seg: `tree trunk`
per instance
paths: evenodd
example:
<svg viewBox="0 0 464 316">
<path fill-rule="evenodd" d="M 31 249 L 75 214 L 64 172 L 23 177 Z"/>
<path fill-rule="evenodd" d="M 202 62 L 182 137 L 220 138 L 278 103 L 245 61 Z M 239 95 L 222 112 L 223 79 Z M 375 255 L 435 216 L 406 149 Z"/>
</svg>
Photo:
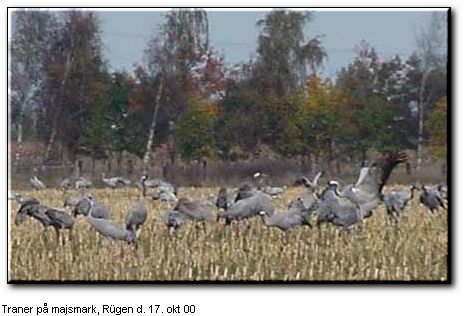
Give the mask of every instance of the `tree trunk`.
<svg viewBox="0 0 464 316">
<path fill-rule="evenodd" d="M 336 171 L 338 175 L 341 175 L 341 163 L 340 158 L 337 158 L 336 161 Z"/>
<path fill-rule="evenodd" d="M 164 82 L 164 77 L 161 77 L 161 78 L 155 100 L 155 108 L 153 114 L 151 125 L 149 131 L 146 147 L 145 153 L 143 159 L 143 168 L 144 172 L 146 171 L 148 162 L 149 162 L 151 156 L 154 137 L 156 125 L 157 118 L 160 105 L 160 101 L 162 93 Z"/>
<path fill-rule="evenodd" d="M 65 84 L 68 78 L 69 73 L 71 66 L 71 57 L 69 52 L 65 64 L 64 74 L 60 85 L 60 89 L 58 97 L 58 100 L 55 105 L 55 114 L 53 122 L 52 132 L 48 141 L 45 154 L 45 160 L 48 160 L 50 158 L 50 154 L 56 139 L 57 129 L 58 122 L 62 107 L 61 102 L 63 98 Z"/>
<path fill-rule="evenodd" d="M 405 170 L 407 175 L 411 175 L 412 171 L 411 170 L 411 164 L 408 162 L 406 162 L 405 166 Z"/>
<path fill-rule="evenodd" d="M 333 153 L 333 149 L 332 140 L 329 140 L 328 142 L 327 155 L 327 159 L 328 169 L 331 174 L 332 174 L 332 167 Z"/>
<path fill-rule="evenodd" d="M 54 120 L 53 129 L 48 142 L 47 145 L 45 155 L 45 160 L 47 160 L 51 157 L 51 153 L 53 146 L 55 142 L 57 130 L 56 124 L 57 126 L 57 120 Z M 56 116 L 58 116 L 57 114 Z"/>
<path fill-rule="evenodd" d="M 361 156 L 361 169 L 362 167 L 366 167 L 368 166 L 367 157 L 367 149 L 362 149 Z"/>
<path fill-rule="evenodd" d="M 121 151 L 119 152 L 118 152 L 116 160 L 117 164 L 118 171 L 119 170 L 121 170 L 122 156 L 122 151 Z"/>
<path fill-rule="evenodd" d="M 112 164 L 111 157 L 108 157 L 107 160 L 107 172 L 110 173 L 112 169 Z"/>
<path fill-rule="evenodd" d="M 23 123 L 19 122 L 17 124 L 17 141 L 20 145 L 22 143 L 23 137 L 23 131 L 22 124 Z"/>
<path fill-rule="evenodd" d="M 415 168 L 420 169 L 422 164 L 423 158 L 423 136 L 424 114 L 424 99 L 425 85 L 428 77 L 430 73 L 427 69 L 423 75 L 420 88 L 419 103 L 418 108 L 419 120 L 418 133 L 417 156 L 417 164 Z"/>
<path fill-rule="evenodd" d="M 318 172 L 317 170 L 319 162 L 318 156 L 317 153 L 314 153 L 313 155 L 313 159 L 311 161 L 311 172 L 315 174 Z"/>
<path fill-rule="evenodd" d="M 63 149 L 61 145 L 61 143 L 59 147 L 58 145 L 58 157 L 57 155 L 58 162 L 60 166 L 63 164 Z"/>
<path fill-rule="evenodd" d="M 132 176 L 134 168 L 133 162 L 130 158 L 127 162 L 127 172 L 128 176 Z"/>
<path fill-rule="evenodd" d="M 77 158 L 75 158 L 74 161 L 74 176 L 76 179 L 80 177 L 81 175 L 81 163 L 79 159 Z"/>
</svg>

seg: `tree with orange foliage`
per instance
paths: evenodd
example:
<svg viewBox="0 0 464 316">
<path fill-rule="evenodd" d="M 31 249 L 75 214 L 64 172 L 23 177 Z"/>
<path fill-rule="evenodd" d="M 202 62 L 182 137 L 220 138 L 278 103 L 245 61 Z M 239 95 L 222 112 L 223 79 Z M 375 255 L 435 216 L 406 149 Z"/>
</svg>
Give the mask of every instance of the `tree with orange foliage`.
<svg viewBox="0 0 464 316">
<path fill-rule="evenodd" d="M 344 125 L 344 121 L 346 118 L 347 110 L 346 96 L 336 87 L 332 83 L 329 79 L 323 80 L 316 75 L 310 75 L 307 81 L 307 96 L 302 103 L 300 108 L 298 124 L 300 126 L 302 138 L 304 140 L 305 152 L 308 155 L 313 154 L 315 158 L 322 157 L 329 163 L 333 160 L 336 148 L 336 141 L 340 127 Z"/>
</svg>

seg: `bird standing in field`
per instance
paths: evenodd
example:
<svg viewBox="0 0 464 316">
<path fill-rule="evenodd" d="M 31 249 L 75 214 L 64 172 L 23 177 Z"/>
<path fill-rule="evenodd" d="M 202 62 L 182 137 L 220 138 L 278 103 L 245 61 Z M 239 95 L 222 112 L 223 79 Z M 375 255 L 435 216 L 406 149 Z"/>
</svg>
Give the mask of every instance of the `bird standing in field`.
<svg viewBox="0 0 464 316">
<path fill-rule="evenodd" d="M 114 240 L 118 240 L 125 241 L 130 244 L 133 244 L 137 249 L 138 245 L 137 237 L 132 230 L 125 229 L 123 226 L 104 218 L 97 218 L 93 217 L 92 212 L 89 212 L 87 216 L 86 215 L 86 220 L 90 225 L 93 229 L 103 236 L 110 239 Z"/>
<path fill-rule="evenodd" d="M 238 189 L 234 202 L 239 202 L 237 201 L 242 200 L 250 197 L 254 195 L 254 194 L 259 191 L 255 189 L 249 182 L 245 181 L 246 182 L 241 183 Z"/>
<path fill-rule="evenodd" d="M 169 231 L 170 235 L 174 233 L 180 228 L 184 221 L 184 215 L 181 213 L 177 211 L 169 211 L 165 213 L 164 218 L 164 222 Z"/>
<path fill-rule="evenodd" d="M 134 245 L 136 249 L 138 245 L 137 237 L 134 231 L 126 229 L 125 226 L 121 225 L 110 220 L 108 210 L 101 204 L 96 202 L 90 197 L 84 197 L 74 211 L 74 217 L 78 214 L 84 215 L 86 220 L 93 229 L 105 237 L 114 240 L 122 240 Z"/>
<path fill-rule="evenodd" d="M 33 176 L 29 179 L 29 183 L 34 190 L 41 190 L 46 189 L 46 187 L 45 185 L 37 176 L 38 171 L 37 168 L 34 168 L 33 171 Z"/>
<path fill-rule="evenodd" d="M 303 185 L 307 190 L 299 197 L 295 200 L 294 200 L 289 204 L 294 204 L 303 207 L 306 211 L 310 211 L 314 206 L 318 199 L 315 193 L 318 183 L 320 177 L 322 176 L 323 172 L 321 171 L 315 175 L 313 181 L 309 181 L 306 177 L 301 177 L 295 181 L 295 185 Z"/>
<path fill-rule="evenodd" d="M 130 180 L 120 177 L 115 177 L 107 178 L 105 177 L 105 173 L 102 173 L 102 180 L 106 186 L 111 187 L 109 188 L 114 189 L 118 187 L 119 186 L 123 186 L 130 185 Z"/>
<path fill-rule="evenodd" d="M 311 192 L 315 192 L 317 188 L 319 179 L 323 175 L 323 171 L 318 172 L 313 179 L 313 181 L 311 181 L 307 178 L 303 176 L 299 178 L 295 181 L 295 185 L 303 185 Z"/>
<path fill-rule="evenodd" d="M 421 204 L 423 204 L 429 211 L 432 214 L 439 210 L 440 206 L 441 207 L 446 210 L 441 193 L 435 188 L 429 188 L 422 184 L 421 189 L 421 193 L 419 199 Z"/>
<path fill-rule="evenodd" d="M 77 206 L 83 197 L 81 196 L 74 197 L 72 196 L 66 195 L 64 196 L 63 207 L 69 207 L 73 208 Z"/>
<path fill-rule="evenodd" d="M 181 213 L 184 217 L 186 219 L 199 222 L 203 222 L 213 220 L 215 216 L 212 206 L 205 202 L 201 201 L 192 201 L 186 198 L 180 198 L 177 204 L 173 210 Z"/>
<path fill-rule="evenodd" d="M 173 203 L 177 203 L 178 202 L 178 198 L 177 197 L 173 192 L 169 191 L 165 191 L 161 188 L 158 188 L 157 190 L 153 192 L 152 197 L 153 200 L 157 200 L 165 202 Z"/>
<path fill-rule="evenodd" d="M 59 185 L 59 186 L 63 191 L 65 195 L 66 193 L 71 187 L 71 180 L 69 178 L 65 178 L 67 179 L 62 180 Z"/>
<path fill-rule="evenodd" d="M 147 219 L 147 208 L 145 200 L 145 182 L 146 178 L 145 174 L 142 178 L 142 184 L 141 196 L 138 204 L 133 208 L 128 211 L 126 218 L 126 229 L 131 231 L 137 236 L 139 229 L 143 226 Z"/>
<path fill-rule="evenodd" d="M 243 199 L 239 200 L 230 206 L 227 211 L 224 212 L 217 217 L 218 221 L 219 220 L 224 217 L 227 226 L 233 221 L 236 220 L 241 220 L 256 216 L 262 211 L 263 211 L 270 215 L 274 214 L 274 206 L 273 199 L 271 196 L 260 191 L 258 191 L 250 197 Z"/>
<path fill-rule="evenodd" d="M 408 191 L 398 191 L 396 190 L 389 193 L 384 196 L 383 200 L 386 207 L 387 213 L 391 219 L 392 219 L 396 222 L 398 221 L 398 217 L 403 213 L 407 205 L 414 197 L 414 191 L 418 190 L 415 184 L 411 184 Z"/>
<path fill-rule="evenodd" d="M 176 186 L 168 182 L 164 181 L 160 179 L 147 179 L 146 178 L 145 183 L 146 188 L 156 188 L 160 192 L 172 193 L 173 195 L 177 197 L 178 191 Z M 138 184 L 141 185 L 141 183 Z"/>
<path fill-rule="evenodd" d="M 219 190 L 215 203 L 215 206 L 220 209 L 222 209 L 225 211 L 233 204 L 233 200 L 232 199 L 228 194 L 227 192 L 227 188 L 222 186 Z"/>
<path fill-rule="evenodd" d="M 296 200 L 292 201 L 289 205 L 287 211 L 273 214 L 269 214 L 265 211 L 262 211 L 258 214 L 262 216 L 263 222 L 266 226 L 275 227 L 285 232 L 287 238 L 289 232 L 301 226 L 307 226 L 311 227 L 310 220 L 311 220 L 311 216 L 315 209 L 317 204 L 315 199 L 308 209 L 301 197 Z"/>
<path fill-rule="evenodd" d="M 60 237 L 60 230 L 65 229 L 69 230 L 69 239 L 72 240 L 72 231 L 75 220 L 67 213 L 59 210 L 53 209 L 41 204 L 37 200 L 31 199 L 21 204 L 21 206 L 16 215 L 15 220 L 15 224 L 18 225 L 22 224 L 27 218 L 29 216 L 35 219 L 41 223 L 43 228 L 44 234 L 51 225 L 55 230 L 57 243 L 59 243 Z M 66 240 L 62 239 L 62 243 L 64 244 Z"/>
<path fill-rule="evenodd" d="M 260 190 L 265 193 L 272 196 L 276 196 L 285 192 L 286 188 L 287 187 L 274 187 L 270 185 L 268 181 L 269 177 L 269 175 L 264 173 L 258 172 L 256 173 L 255 173 L 253 177 L 257 181 L 258 185 L 258 190 Z"/>
<path fill-rule="evenodd" d="M 337 226 L 341 226 L 345 229 L 355 224 L 360 223 L 366 218 L 372 215 L 374 209 L 379 205 L 382 200 L 382 190 L 392 171 L 398 164 L 407 160 L 406 154 L 402 153 L 391 153 L 384 156 L 369 167 L 363 167 L 360 171 L 359 177 L 357 183 L 353 186 L 349 187 L 341 194 L 337 188 L 338 182 L 329 183 L 333 188 L 324 192 L 325 197 L 320 200 L 318 212 L 318 223 L 329 222 Z"/>
<path fill-rule="evenodd" d="M 259 214 L 262 216 L 263 222 L 266 226 L 275 227 L 283 231 L 287 234 L 290 231 L 298 227 L 303 226 L 307 226 L 311 227 L 310 222 L 310 213 L 306 213 L 298 211 L 293 210 L 291 211 L 281 212 L 270 215 L 266 211 L 261 211 Z"/>
<path fill-rule="evenodd" d="M 79 177 L 75 182 L 75 186 L 77 190 L 81 191 L 82 190 L 89 190 L 92 186 L 92 182 L 89 180 L 83 177 Z"/>
<path fill-rule="evenodd" d="M 31 202 L 34 203 L 38 204 L 40 203 L 39 200 L 33 197 L 25 197 L 20 194 L 13 194 L 13 196 L 8 199 L 11 200 L 15 200 L 18 204 L 22 205 L 28 202 L 31 203 Z"/>
<path fill-rule="evenodd" d="M 444 200 L 448 201 L 448 187 L 446 185 L 440 184 L 437 187 L 437 189 L 441 196 L 442 200 Z"/>
<path fill-rule="evenodd" d="M 91 212 L 93 218 L 100 218 L 109 219 L 110 215 L 108 209 L 101 203 L 97 202 L 93 200 L 92 196 L 86 194 L 79 202 L 74 208 L 73 213 L 74 217 L 77 217 L 77 215 L 81 215 L 86 216 Z"/>
</svg>

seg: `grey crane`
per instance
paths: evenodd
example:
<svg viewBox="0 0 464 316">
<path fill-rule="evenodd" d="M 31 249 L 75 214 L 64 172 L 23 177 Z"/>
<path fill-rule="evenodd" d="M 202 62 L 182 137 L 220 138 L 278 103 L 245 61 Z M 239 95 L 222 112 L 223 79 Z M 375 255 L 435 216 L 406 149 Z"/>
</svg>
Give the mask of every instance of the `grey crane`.
<svg viewBox="0 0 464 316">
<path fill-rule="evenodd" d="M 73 212 L 74 218 L 78 215 L 88 216 L 89 213 L 92 213 L 92 218 L 98 218 L 109 219 L 110 215 L 108 209 L 101 203 L 94 201 L 91 196 L 84 196 L 74 208 Z"/>
<path fill-rule="evenodd" d="M 325 188 L 322 192 L 318 197 L 318 204 L 316 212 L 317 216 L 317 223 L 318 227 L 323 223 L 329 222 L 333 222 L 335 216 L 335 212 L 339 211 L 343 208 L 349 207 L 353 208 L 355 212 L 354 215 L 356 215 L 357 207 L 350 202 L 341 198 L 339 190 L 338 189 L 339 185 L 338 181 L 330 180 Z M 349 222 L 345 220 L 345 226 L 348 227 Z M 356 222 L 356 216 L 352 219 Z"/>
<path fill-rule="evenodd" d="M 138 204 L 133 208 L 128 211 L 126 218 L 126 229 L 132 231 L 136 236 L 139 231 L 139 229 L 143 226 L 147 219 L 147 208 L 145 200 L 145 189 L 144 189 L 146 177 L 144 175 L 142 178 L 142 187 L 140 200 Z"/>
<path fill-rule="evenodd" d="M 234 202 L 238 202 L 240 200 L 248 198 L 254 195 L 258 190 L 256 190 L 248 181 L 244 181 L 246 182 L 241 183 L 238 189 Z"/>
<path fill-rule="evenodd" d="M 317 173 L 313 179 L 313 181 L 311 181 L 307 178 L 303 176 L 299 178 L 295 181 L 295 185 L 303 185 L 309 190 L 313 193 L 316 189 L 320 178 L 323 174 L 323 171 L 321 171 Z"/>
<path fill-rule="evenodd" d="M 67 213 L 63 211 L 54 209 L 49 209 L 45 212 L 48 217 L 49 217 L 51 226 L 54 228 L 57 236 L 57 242 L 59 242 L 60 236 L 59 230 L 61 229 L 65 229 L 69 230 L 69 239 L 72 240 L 72 231 L 74 223 L 75 222 L 72 216 L 71 216 Z M 64 239 L 62 239 L 63 245 L 64 243 Z"/>
<path fill-rule="evenodd" d="M 33 197 L 24 197 L 20 194 L 16 194 L 16 193 L 11 197 L 9 197 L 9 200 L 15 200 L 18 204 L 22 205 L 26 203 L 27 202 L 31 202 L 39 204 L 40 203 L 39 200 Z"/>
<path fill-rule="evenodd" d="M 343 193 L 354 203 L 360 206 L 361 210 L 364 212 L 365 216 L 369 216 L 372 214 L 372 210 L 381 203 L 383 196 L 382 190 L 392 171 L 398 164 L 407 160 L 406 154 L 402 153 L 396 153 L 392 154 L 390 153 L 380 159 L 370 167 L 361 169 L 360 176 L 355 186 Z"/>
<path fill-rule="evenodd" d="M 79 177 L 75 182 L 75 186 L 77 190 L 87 190 L 91 188 L 92 186 L 92 182 L 89 180 L 83 177 Z"/>
<path fill-rule="evenodd" d="M 69 178 L 65 178 L 67 179 L 62 180 L 59 185 L 62 190 L 66 193 L 71 187 L 71 180 Z"/>
<path fill-rule="evenodd" d="M 107 186 L 113 189 L 117 188 L 119 186 L 123 186 L 130 185 L 130 180 L 120 177 L 115 177 L 107 178 L 105 177 L 105 173 L 102 173 L 102 180 L 106 186 Z"/>
<path fill-rule="evenodd" d="M 262 187 L 262 191 L 267 194 L 272 196 L 276 196 L 284 193 L 286 190 L 287 189 L 286 186 L 282 187 L 275 187 L 267 186 L 263 188 Z"/>
<path fill-rule="evenodd" d="M 157 190 L 153 192 L 152 197 L 153 200 L 158 200 L 166 202 L 171 202 L 176 203 L 178 202 L 178 198 L 177 197 L 173 192 L 169 191 L 164 191 L 163 189 L 159 188 Z"/>
<path fill-rule="evenodd" d="M 160 179 L 147 179 L 145 182 L 145 186 L 148 188 L 157 188 L 162 192 L 169 192 L 177 196 L 178 192 L 177 187 L 174 185 L 168 182 L 164 181 Z"/>
<path fill-rule="evenodd" d="M 310 221 L 312 213 L 313 213 L 317 204 L 317 200 L 315 196 L 312 202 L 309 206 L 305 204 L 305 201 L 301 197 L 291 202 L 288 207 L 287 211 L 273 214 L 275 215 L 269 215 L 266 211 L 262 211 L 258 214 L 262 215 L 263 221 L 266 226 L 276 227 L 283 231 L 287 233 L 292 230 L 298 227 L 303 226 L 307 226 L 311 227 Z"/>
<path fill-rule="evenodd" d="M 185 217 L 181 212 L 175 211 L 169 211 L 165 213 L 164 218 L 164 222 L 169 231 L 170 234 L 174 233 L 178 229 L 180 228 L 184 221 Z"/>
<path fill-rule="evenodd" d="M 202 222 L 213 220 L 215 216 L 212 206 L 205 202 L 201 201 L 192 201 L 185 198 L 180 198 L 177 204 L 174 208 L 174 210 L 182 214 L 185 219 Z"/>
<path fill-rule="evenodd" d="M 345 228 L 360 222 L 364 219 L 372 215 L 373 211 L 380 203 L 383 198 L 382 194 L 382 190 L 390 175 L 395 166 L 407 160 L 406 154 L 402 153 L 389 153 L 370 166 L 361 169 L 359 178 L 355 186 L 350 187 L 341 195 L 337 188 L 337 182 L 332 183 L 332 190 L 326 190 L 319 206 L 318 212 L 318 223 L 326 221 L 333 223 L 335 225 Z"/>
<path fill-rule="evenodd" d="M 69 237 L 72 241 L 72 231 L 75 220 L 67 213 L 60 210 L 53 209 L 41 204 L 36 200 L 35 201 L 31 199 L 23 203 L 17 213 L 15 219 L 15 224 L 18 225 L 22 224 L 27 218 L 29 216 L 35 219 L 41 223 L 43 227 L 44 232 L 46 232 L 48 227 L 51 226 L 55 229 L 57 239 L 57 243 L 59 243 L 60 235 L 60 230 L 65 229 L 69 230 Z M 64 239 L 62 239 L 64 245 Z"/>
<path fill-rule="evenodd" d="M 333 210 L 339 208 L 342 202 L 340 196 L 338 189 L 339 183 L 333 180 L 330 180 L 320 195 L 317 196 L 319 202 L 316 213 L 317 215 L 317 223 L 319 227 L 321 223 L 330 222 L 333 218 Z"/>
<path fill-rule="evenodd" d="M 400 191 L 396 190 L 389 193 L 384 196 L 383 200 L 386 207 L 387 213 L 391 219 L 397 221 L 397 217 L 401 215 L 404 211 L 407 205 L 414 197 L 414 191 L 418 190 L 415 184 L 411 184 L 408 191 Z"/>
<path fill-rule="evenodd" d="M 275 227 L 287 233 L 291 230 L 301 226 L 307 226 L 311 227 L 310 220 L 310 213 L 307 213 L 299 211 L 292 210 L 292 211 L 281 212 L 270 215 L 265 211 L 261 211 L 259 214 L 262 216 L 263 222 L 266 226 Z"/>
<path fill-rule="evenodd" d="M 21 224 L 27 219 L 27 215 L 35 219 L 41 223 L 45 231 L 50 225 L 50 221 L 49 217 L 48 217 L 45 212 L 49 208 L 41 204 L 36 201 L 30 200 L 22 204 L 16 215 L 15 220 L 15 224 L 19 226 Z"/>
<path fill-rule="evenodd" d="M 44 183 L 41 180 L 37 179 L 39 178 L 35 175 L 29 179 L 29 182 L 31 186 L 34 190 L 41 190 L 46 189 L 46 187 Z"/>
<path fill-rule="evenodd" d="M 328 191 L 336 192 L 336 190 L 339 196 L 340 194 L 340 193 L 339 189 L 340 185 L 338 181 L 333 180 L 329 180 L 327 183 L 326 187 L 323 189 L 321 193 L 317 195 L 319 199 L 320 199 L 324 200 L 326 196 L 329 197 L 333 195 Z"/>
<path fill-rule="evenodd" d="M 231 205 L 229 209 L 218 216 L 217 219 L 219 220 L 223 218 L 226 220 L 226 225 L 230 224 L 234 220 L 241 220 L 252 217 L 258 215 L 262 211 L 263 211 L 270 215 L 274 215 L 274 208 L 273 199 L 271 196 L 260 191 L 258 191 L 250 197 L 244 199 L 240 199 L 232 205 Z"/>
<path fill-rule="evenodd" d="M 289 211 L 312 212 L 318 204 L 319 200 L 315 194 L 307 193 L 306 193 L 294 200 L 289 203 L 288 208 Z"/>
<path fill-rule="evenodd" d="M 63 203 L 63 207 L 69 207 L 73 209 L 73 208 L 77 206 L 83 197 L 84 196 L 72 196 L 65 194 L 64 196 Z M 91 195 L 87 195 L 85 196 L 89 196 Z"/>
<path fill-rule="evenodd" d="M 436 189 L 439 193 L 443 201 L 448 201 L 448 189 L 447 185 L 442 184 L 438 184 L 440 185 L 437 185 Z"/>
<path fill-rule="evenodd" d="M 215 202 L 215 206 L 220 209 L 222 209 L 225 211 L 227 211 L 229 207 L 233 204 L 233 202 L 232 198 L 228 195 L 227 190 L 227 188 L 223 186 L 221 186 L 218 192 L 218 194 Z"/>
<path fill-rule="evenodd" d="M 439 210 L 440 206 L 441 208 L 446 209 L 440 192 L 435 188 L 429 188 L 422 184 L 421 188 L 421 192 L 419 197 L 420 203 L 424 205 L 429 211 L 432 214 Z"/>
<path fill-rule="evenodd" d="M 332 181 L 324 191 L 320 198 L 316 212 L 317 216 L 317 225 L 319 228 L 322 223 L 331 223 L 336 226 L 340 226 L 344 229 L 348 229 L 352 225 L 359 223 L 363 218 L 359 207 L 346 198 L 341 197 L 337 186 L 338 182 Z"/>
<path fill-rule="evenodd" d="M 321 171 L 315 176 L 312 182 L 305 177 L 300 178 L 295 181 L 295 185 L 304 185 L 307 189 L 301 196 L 291 202 L 290 205 L 297 205 L 304 210 L 309 211 L 313 208 L 318 199 L 316 194 L 314 193 L 317 187 L 318 182 L 323 172 Z"/>
<path fill-rule="evenodd" d="M 118 240 L 125 241 L 130 244 L 133 244 L 136 250 L 138 246 L 138 242 L 136 234 L 131 230 L 126 229 L 121 225 L 119 224 L 104 218 L 97 218 L 93 217 L 93 212 L 89 212 L 85 218 L 92 228 L 100 234 L 107 238 L 114 240 Z"/>
<path fill-rule="evenodd" d="M 256 172 L 253 177 L 258 181 L 258 190 L 260 190 L 265 193 L 272 196 L 276 196 L 285 192 L 286 188 L 287 187 L 274 187 L 270 185 L 267 181 L 268 178 L 269 180 L 269 175 L 265 174 L 266 173 Z"/>
</svg>

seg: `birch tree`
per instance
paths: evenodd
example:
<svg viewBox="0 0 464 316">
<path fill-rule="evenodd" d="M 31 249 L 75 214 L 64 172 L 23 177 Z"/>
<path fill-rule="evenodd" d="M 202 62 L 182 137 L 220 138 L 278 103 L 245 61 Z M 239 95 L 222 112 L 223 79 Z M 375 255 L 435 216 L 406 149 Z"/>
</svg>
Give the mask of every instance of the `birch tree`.
<svg viewBox="0 0 464 316">
<path fill-rule="evenodd" d="M 55 15 L 47 11 L 31 10 L 19 10 L 12 13 L 14 26 L 10 46 L 10 101 L 11 117 L 12 123 L 16 130 L 18 143 L 22 143 L 23 139 L 24 123 L 25 119 L 36 120 L 30 113 L 35 113 L 40 105 L 38 99 L 41 92 L 44 74 L 45 61 L 57 31 L 57 23 Z M 35 132 L 32 129 L 28 132 Z"/>
<path fill-rule="evenodd" d="M 422 75 L 419 93 L 418 114 L 418 132 L 417 155 L 417 167 L 419 170 L 422 164 L 423 156 L 424 131 L 425 109 L 426 105 L 430 102 L 430 94 L 427 94 L 426 87 L 429 82 L 431 75 L 435 72 L 442 73 L 446 79 L 447 49 L 447 16 L 445 12 L 432 12 L 425 26 L 417 32 L 416 37 L 418 52 L 422 62 Z"/>
</svg>

